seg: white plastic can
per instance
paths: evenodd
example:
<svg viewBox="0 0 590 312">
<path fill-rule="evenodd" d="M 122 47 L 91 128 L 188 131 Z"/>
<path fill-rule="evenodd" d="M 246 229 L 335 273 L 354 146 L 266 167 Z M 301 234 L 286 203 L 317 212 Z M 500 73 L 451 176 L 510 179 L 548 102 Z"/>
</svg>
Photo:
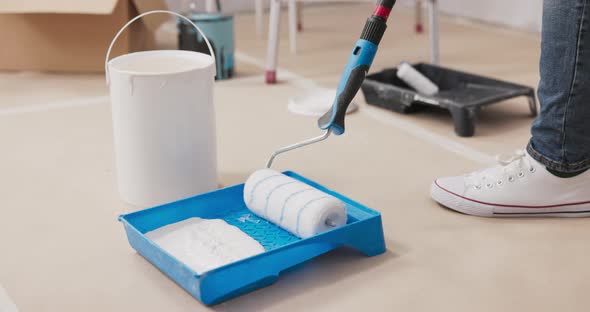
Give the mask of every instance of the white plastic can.
<svg viewBox="0 0 590 312">
<path fill-rule="evenodd" d="M 208 55 L 192 51 L 162 50 L 139 52 L 122 55 L 109 61 L 110 51 L 115 41 L 125 28 L 136 20 L 146 15 L 156 13 L 169 13 L 185 19 L 177 13 L 166 11 L 151 11 L 140 15 L 128 22 L 113 39 L 105 60 L 105 70 L 110 91 L 118 188 L 122 200 L 133 205 L 147 207 L 174 201 L 210 191 L 217 187 L 216 141 L 213 96 L 213 85 L 216 72 L 214 54 Z M 197 26 L 193 25 L 200 32 Z"/>
</svg>

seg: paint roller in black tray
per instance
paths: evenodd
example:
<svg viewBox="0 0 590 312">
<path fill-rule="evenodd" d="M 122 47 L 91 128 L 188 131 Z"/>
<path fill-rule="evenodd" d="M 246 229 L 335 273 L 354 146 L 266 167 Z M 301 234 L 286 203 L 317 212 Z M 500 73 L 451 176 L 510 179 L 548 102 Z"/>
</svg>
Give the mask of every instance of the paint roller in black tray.
<svg viewBox="0 0 590 312">
<path fill-rule="evenodd" d="M 346 209 L 344 203 L 329 194 L 320 191 L 302 182 L 270 169 L 275 157 L 279 154 L 325 140 L 332 134 L 339 135 L 343 134 L 345 130 L 344 120 L 347 108 L 360 88 L 363 81 L 372 63 L 383 35 L 387 27 L 386 22 L 396 0 L 379 0 L 372 14 L 367 20 L 360 37 L 353 49 L 340 80 L 332 108 L 318 120 L 319 129 L 326 130 L 322 135 L 284 147 L 272 153 L 267 163 L 266 168 L 255 172 L 249 177 L 244 186 L 244 200 L 248 208 L 257 215 L 270 221 L 295 235 L 304 238 L 309 237 L 342 225 L 346 224 Z"/>
<path fill-rule="evenodd" d="M 406 62 L 401 62 L 397 70 L 396 74 L 398 78 L 399 78 L 419 93 L 427 95 L 433 95 L 439 92 L 438 86 L 425 76 L 409 64 Z"/>
</svg>

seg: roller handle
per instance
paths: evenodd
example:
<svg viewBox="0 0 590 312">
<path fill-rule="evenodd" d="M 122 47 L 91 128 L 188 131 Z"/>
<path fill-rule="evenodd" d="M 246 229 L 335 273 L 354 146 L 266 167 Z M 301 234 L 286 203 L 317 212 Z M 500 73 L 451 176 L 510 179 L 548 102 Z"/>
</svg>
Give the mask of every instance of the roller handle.
<svg viewBox="0 0 590 312">
<path fill-rule="evenodd" d="M 331 109 L 318 119 L 318 127 L 324 130 L 329 130 L 336 135 L 344 134 L 345 128 L 345 118 L 347 109 L 360 88 L 369 69 L 373 61 L 380 42 L 387 27 L 386 22 L 392 8 L 396 1 L 394 0 L 383 0 L 379 1 L 372 14 L 367 20 L 361 35 L 354 48 L 345 67 L 337 89 L 336 95 Z"/>
<path fill-rule="evenodd" d="M 396 2 L 396 0 L 380 0 L 382 1 L 378 1 L 378 5 L 381 6 L 388 8 L 391 10 L 395 4 Z"/>
<path fill-rule="evenodd" d="M 332 133 L 339 135 L 345 132 L 345 117 L 348 106 L 349 106 L 363 82 L 369 67 L 368 65 L 361 65 L 354 68 L 352 68 L 344 81 L 344 88 L 337 95 L 335 99 L 331 110 L 324 114 L 318 121 L 318 125 L 322 130 L 331 129 Z"/>
</svg>

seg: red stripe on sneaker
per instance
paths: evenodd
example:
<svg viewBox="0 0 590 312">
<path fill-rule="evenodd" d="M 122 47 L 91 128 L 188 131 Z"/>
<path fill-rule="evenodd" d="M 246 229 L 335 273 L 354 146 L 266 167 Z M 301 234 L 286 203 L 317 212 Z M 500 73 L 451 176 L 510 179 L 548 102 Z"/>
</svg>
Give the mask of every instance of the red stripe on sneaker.
<svg viewBox="0 0 590 312">
<path fill-rule="evenodd" d="M 590 204 L 590 201 L 577 202 L 564 204 L 550 205 L 535 206 L 517 205 L 501 204 L 497 204 L 480 201 L 473 199 L 460 195 L 448 190 L 440 185 L 436 179 L 434 182 L 437 187 L 448 193 L 466 200 L 480 204 L 488 205 L 493 206 L 499 207 L 516 208 L 528 208 L 532 209 L 547 208 L 552 208 L 570 206 L 581 205 L 586 204 Z"/>
</svg>

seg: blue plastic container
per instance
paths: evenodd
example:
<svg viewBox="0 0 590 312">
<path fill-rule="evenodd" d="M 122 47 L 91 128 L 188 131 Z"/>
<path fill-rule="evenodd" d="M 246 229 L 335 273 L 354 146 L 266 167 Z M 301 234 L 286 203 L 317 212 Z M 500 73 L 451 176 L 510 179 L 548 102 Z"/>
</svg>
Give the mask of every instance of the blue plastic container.
<svg viewBox="0 0 590 312">
<path fill-rule="evenodd" d="M 214 13 L 204 14 L 206 13 L 195 13 L 187 16 L 201 29 L 209 40 L 215 54 L 217 70 L 216 80 L 224 80 L 233 77 L 235 69 L 234 55 L 235 45 L 233 16 Z M 177 18 L 177 24 L 179 32 L 178 37 L 178 43 L 179 49 L 199 52 L 209 54 L 209 50 L 205 42 L 201 36 L 192 25 L 183 19 Z"/>
<path fill-rule="evenodd" d="M 345 203 L 348 216 L 347 224 L 343 226 L 306 239 L 301 239 L 257 216 L 250 212 L 243 202 L 243 184 L 233 186 L 164 205 L 120 216 L 119 220 L 123 223 L 131 246 L 150 262 L 201 302 L 208 305 L 216 304 L 229 299 L 269 285 L 275 282 L 281 272 L 341 246 L 349 246 L 359 250 L 368 256 L 373 256 L 386 252 L 380 213 L 366 207 L 295 173 L 289 171 L 283 173 L 289 176 L 336 197 Z M 199 276 L 184 264 L 160 248 L 143 234 L 166 225 L 181 221 L 191 217 L 210 218 L 219 218 L 238 228 L 259 242 L 266 249 L 264 253 L 214 269 Z"/>
</svg>

